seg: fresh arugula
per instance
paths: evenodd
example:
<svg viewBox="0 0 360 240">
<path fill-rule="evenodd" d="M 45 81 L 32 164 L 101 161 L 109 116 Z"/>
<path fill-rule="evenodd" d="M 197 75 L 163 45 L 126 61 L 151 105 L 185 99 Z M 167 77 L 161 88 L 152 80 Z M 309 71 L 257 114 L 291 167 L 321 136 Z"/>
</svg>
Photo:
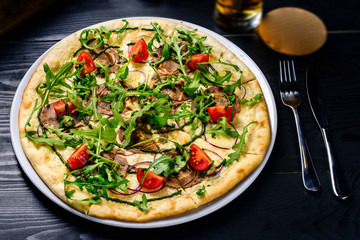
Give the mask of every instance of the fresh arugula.
<svg viewBox="0 0 360 240">
<path fill-rule="evenodd" d="M 174 28 L 178 31 L 179 35 L 179 39 L 180 38 L 190 43 L 188 47 L 190 54 L 202 53 L 209 54 L 211 53 L 212 46 L 205 46 L 202 42 L 206 40 L 206 36 L 201 37 L 199 38 L 194 35 L 197 31 L 197 29 L 192 30 L 188 30 L 181 26 Z"/>
<path fill-rule="evenodd" d="M 101 62 L 95 61 L 95 65 L 99 66 L 100 68 L 99 74 L 100 72 L 100 74 L 104 74 L 105 78 L 105 81 L 108 82 L 109 82 L 110 76 L 111 71 L 110 70 L 109 66 L 106 65 Z"/>
<path fill-rule="evenodd" d="M 116 141 L 116 132 L 115 130 L 117 126 L 113 121 L 106 118 L 101 118 L 99 122 L 98 127 L 97 129 L 71 129 L 70 131 L 71 133 L 81 137 L 87 137 L 93 139 L 99 139 L 101 135 L 101 140 L 102 140 L 108 143 L 115 143 Z"/>
<path fill-rule="evenodd" d="M 80 170 L 76 170 L 66 174 L 66 178 L 64 180 L 64 188 L 67 198 L 77 201 L 86 201 L 92 203 L 101 203 L 101 196 L 108 200 L 107 190 L 112 189 L 118 189 L 122 191 L 126 191 L 128 180 L 126 179 L 122 179 L 121 174 L 114 169 L 110 169 L 110 167 L 106 164 L 97 164 L 93 165 L 89 165 L 89 169 L 86 167 L 81 170 L 89 172 L 97 168 L 100 173 L 95 175 L 91 175 L 85 178 L 80 176 L 76 177 L 75 181 L 69 181 L 68 177 L 75 172 Z M 75 189 L 67 192 L 67 185 L 76 185 L 82 192 L 84 188 L 93 196 L 92 198 L 80 199 L 76 199 L 72 198 L 73 194 L 75 193 Z M 111 178 L 109 178 L 108 174 L 112 174 Z"/>
<path fill-rule="evenodd" d="M 87 112 L 88 115 L 92 115 L 93 120 L 96 121 L 100 120 L 102 116 L 98 111 L 97 108 L 97 104 L 98 100 L 96 96 L 96 88 L 94 87 L 92 87 L 92 95 L 90 103 L 84 108 L 84 111 Z"/>
<path fill-rule="evenodd" d="M 189 77 L 186 72 L 185 67 L 183 63 L 183 61 L 188 53 L 188 52 L 183 53 L 183 54 L 181 53 L 183 48 L 186 46 L 184 45 L 182 45 L 180 46 L 178 41 L 176 37 L 172 38 L 172 44 L 171 46 L 175 53 L 174 59 L 175 58 L 178 62 L 180 66 L 179 67 L 180 71 L 181 69 L 182 77 L 186 78 L 185 79 L 185 80 L 189 80 Z"/>
<path fill-rule="evenodd" d="M 166 155 L 164 155 L 160 157 L 154 160 L 154 161 L 148 168 L 144 175 L 146 175 L 148 171 L 152 170 L 151 171 L 158 175 L 163 174 L 167 178 L 170 174 L 179 172 L 180 169 L 186 165 L 186 161 L 187 161 L 186 157 L 182 158 L 184 157 L 180 155 L 176 155 L 174 159 Z"/>
<path fill-rule="evenodd" d="M 203 76 L 200 71 L 196 70 L 194 73 L 193 79 L 191 79 L 189 78 L 186 82 L 184 87 L 184 91 L 189 97 L 194 98 L 196 95 L 196 93 L 200 86 L 200 82 L 204 82 Z"/>
<path fill-rule="evenodd" d="M 236 160 L 237 161 L 239 160 L 240 156 L 243 152 L 243 150 L 245 143 L 245 139 L 246 135 L 248 132 L 248 127 L 252 124 L 257 123 L 257 121 L 253 121 L 249 123 L 243 128 L 243 131 L 241 135 L 239 137 L 239 142 L 232 147 L 233 149 L 237 149 L 235 152 L 231 153 L 227 156 L 230 158 L 225 160 L 224 166 L 228 166 L 229 165 L 234 161 Z"/>
<path fill-rule="evenodd" d="M 257 104 L 261 99 L 263 95 L 259 93 L 260 94 L 257 94 L 252 98 L 250 100 L 246 99 L 242 99 L 241 102 L 241 104 L 252 107 L 253 106 Z"/>
<path fill-rule="evenodd" d="M 150 211 L 153 208 L 151 207 L 149 208 L 147 207 L 148 199 L 147 199 L 145 194 L 143 194 L 142 197 L 142 201 L 134 200 L 133 204 L 140 210 L 144 212 Z"/>
<path fill-rule="evenodd" d="M 163 106 L 168 103 L 167 99 L 163 98 L 161 98 L 151 103 L 149 102 L 148 102 L 139 110 L 133 113 L 131 117 L 128 121 L 127 127 L 125 131 L 124 132 L 123 137 L 125 140 L 121 147 L 125 147 L 124 148 L 130 143 L 131 137 L 132 132 L 136 130 L 136 125 L 137 119 L 139 119 L 141 117 L 152 108 L 157 109 L 155 108 Z"/>
<path fill-rule="evenodd" d="M 203 196 L 205 193 L 205 185 L 203 185 L 201 189 L 200 187 L 196 192 L 197 195 L 199 196 Z"/>
<path fill-rule="evenodd" d="M 113 30 L 113 32 L 117 32 L 118 33 L 117 36 L 117 40 L 120 40 L 122 35 L 125 35 L 127 27 L 128 27 L 129 23 L 128 21 L 123 19 L 122 21 L 125 23 L 123 27 L 122 28 Z"/>
<path fill-rule="evenodd" d="M 86 29 L 81 32 L 79 40 L 83 47 L 84 47 L 91 50 L 98 48 L 108 43 L 108 39 L 109 40 L 112 33 L 112 31 L 110 31 L 103 26 L 99 29 L 96 28 L 92 29 Z M 95 40 L 93 40 L 97 43 L 93 47 L 88 45 L 89 43 L 89 39 L 88 39 L 90 36 L 95 38 Z"/>
<path fill-rule="evenodd" d="M 59 87 L 64 86 L 68 88 L 70 87 L 69 85 L 65 83 L 64 79 L 69 78 L 75 75 L 76 71 L 75 73 L 69 73 L 73 67 L 73 63 L 72 62 L 68 62 L 61 66 L 61 67 L 57 73 L 55 74 L 53 73 L 47 63 L 44 63 L 43 66 L 44 71 L 46 74 L 46 81 L 39 84 L 36 89 L 37 92 L 41 98 L 41 104 L 40 106 L 42 107 L 48 104 L 49 96 L 51 93 L 55 93 L 64 92 Z M 46 89 L 43 93 L 42 89 Z"/>
<path fill-rule="evenodd" d="M 48 146 L 53 146 L 55 145 L 64 147 L 66 145 L 61 141 L 56 139 L 52 139 L 47 137 L 46 132 L 40 136 L 36 137 L 32 136 L 38 134 L 38 132 L 36 131 L 29 131 L 28 132 L 27 127 L 31 127 L 30 121 L 37 110 L 42 109 L 41 105 L 38 106 L 38 98 L 37 100 L 36 98 L 34 107 L 27 121 L 26 121 L 24 129 L 25 129 L 25 137 L 27 137 L 35 143 L 38 144 L 42 144 L 44 143 L 50 145 Z"/>
<path fill-rule="evenodd" d="M 223 134 L 223 135 L 232 137 L 234 138 L 241 137 L 241 135 L 236 131 L 234 131 L 227 127 L 229 125 L 227 122 L 227 118 L 225 117 L 220 117 L 217 122 L 217 123 L 214 128 L 211 129 L 206 131 L 206 133 L 212 134 L 212 137 L 218 136 L 219 134 Z"/>
<path fill-rule="evenodd" d="M 67 146 L 75 148 L 81 144 L 82 142 L 82 138 L 79 138 L 78 136 L 68 133 L 64 132 L 62 128 L 56 129 L 52 127 L 47 127 L 50 133 L 54 132 L 59 138 L 63 140 L 65 139 L 64 145 L 67 147 Z"/>
<path fill-rule="evenodd" d="M 156 32 L 151 40 L 149 41 L 148 46 L 148 51 L 152 53 L 154 53 L 153 46 L 155 39 L 160 44 L 162 39 L 163 43 L 162 55 L 161 59 L 156 63 L 152 63 L 155 64 L 153 65 L 158 64 L 167 59 L 170 57 L 170 45 L 167 40 L 166 38 L 167 38 L 162 32 L 162 30 L 157 23 L 150 22 Z"/>
</svg>

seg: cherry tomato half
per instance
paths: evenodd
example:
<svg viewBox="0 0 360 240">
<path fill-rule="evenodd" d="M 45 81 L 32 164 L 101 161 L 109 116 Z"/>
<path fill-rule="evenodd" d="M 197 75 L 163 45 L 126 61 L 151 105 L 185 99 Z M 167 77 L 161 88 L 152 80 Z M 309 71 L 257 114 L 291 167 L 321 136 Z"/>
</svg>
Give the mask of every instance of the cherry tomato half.
<svg viewBox="0 0 360 240">
<path fill-rule="evenodd" d="M 92 58 L 88 52 L 82 51 L 78 57 L 77 60 L 79 62 L 87 62 L 82 66 L 86 69 L 80 73 L 80 76 L 85 77 L 85 75 L 90 73 L 94 71 L 95 69 L 95 64 Z"/>
<path fill-rule="evenodd" d="M 188 161 L 189 165 L 193 168 L 197 170 L 205 170 L 209 168 L 211 164 L 211 159 L 201 148 L 194 144 L 193 143 L 190 147 L 191 151 L 190 153 L 190 157 Z"/>
<path fill-rule="evenodd" d="M 64 116 L 66 112 L 66 108 L 65 104 L 63 100 L 59 100 L 53 104 L 53 107 L 55 111 L 58 116 L 61 114 L 61 116 Z M 71 114 L 75 112 L 76 106 L 67 99 L 68 111 Z"/>
<path fill-rule="evenodd" d="M 146 175 L 141 185 L 145 188 L 151 190 L 157 189 L 161 187 L 163 184 L 165 180 L 165 177 L 161 176 L 156 174 L 151 171 L 149 171 Z M 141 169 L 139 167 L 137 170 L 137 179 L 139 183 L 140 183 L 143 176 L 145 172 Z"/>
<path fill-rule="evenodd" d="M 200 70 L 197 66 L 198 63 L 201 62 L 209 62 L 209 55 L 207 54 L 194 54 L 196 55 L 192 55 L 190 60 L 187 63 L 188 66 L 193 70 Z M 187 58 L 186 60 L 188 60 Z"/>
<path fill-rule="evenodd" d="M 228 105 L 227 110 L 225 106 L 215 106 L 213 107 L 208 107 L 208 112 L 209 114 L 211 119 L 215 122 L 217 122 L 220 117 L 225 117 L 227 118 L 227 122 L 230 123 L 231 121 L 231 116 L 233 107 Z M 235 117 L 236 113 L 236 111 L 234 111 L 234 116 L 232 117 Z"/>
<path fill-rule="evenodd" d="M 88 147 L 86 145 L 82 144 L 81 146 L 76 149 L 68 159 L 67 162 L 69 163 L 70 167 L 72 170 L 80 168 L 85 165 L 88 160 L 90 159 L 91 155 L 86 152 L 88 149 Z"/>
<path fill-rule="evenodd" d="M 147 47 L 147 45 L 143 38 L 142 40 L 141 38 L 130 50 L 129 53 L 129 58 L 134 55 L 135 56 L 131 59 L 135 62 L 143 62 L 148 58 L 149 54 Z"/>
</svg>

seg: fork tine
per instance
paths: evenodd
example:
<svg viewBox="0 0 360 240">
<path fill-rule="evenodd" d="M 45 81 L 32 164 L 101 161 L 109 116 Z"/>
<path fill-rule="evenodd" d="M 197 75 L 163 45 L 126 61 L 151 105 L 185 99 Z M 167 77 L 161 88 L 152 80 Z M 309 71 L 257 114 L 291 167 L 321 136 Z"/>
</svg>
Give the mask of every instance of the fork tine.
<svg viewBox="0 0 360 240">
<path fill-rule="evenodd" d="M 295 75 L 296 71 L 295 73 L 294 61 L 292 60 L 291 59 L 292 67 L 293 81 L 296 82 L 296 73 Z"/>
<path fill-rule="evenodd" d="M 288 67 L 289 81 L 290 79 L 289 84 L 290 89 L 292 92 L 296 92 L 297 90 L 296 71 L 295 73 L 294 61 L 292 60 L 291 59 L 291 64 L 290 66 L 290 61 L 288 61 Z"/>
<path fill-rule="evenodd" d="M 292 76 L 290 66 L 290 61 L 288 60 L 287 59 L 285 68 L 288 70 L 286 71 L 288 78 L 286 79 L 287 81 L 286 86 L 287 84 L 287 88 L 290 94 L 291 93 L 293 92 L 292 84 L 293 86 L 292 81 L 293 83 L 292 78 Z"/>
<path fill-rule="evenodd" d="M 280 71 L 280 91 L 283 93 L 285 93 L 286 89 L 287 79 L 286 72 L 286 68 L 284 68 L 285 64 L 285 61 L 281 61 L 280 59 L 279 63 Z"/>
</svg>

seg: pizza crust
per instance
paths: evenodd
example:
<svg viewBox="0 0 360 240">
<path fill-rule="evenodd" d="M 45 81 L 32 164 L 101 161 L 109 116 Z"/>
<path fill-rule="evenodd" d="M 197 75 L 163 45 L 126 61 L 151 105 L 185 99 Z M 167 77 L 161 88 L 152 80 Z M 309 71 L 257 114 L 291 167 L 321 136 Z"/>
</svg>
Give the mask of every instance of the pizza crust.
<svg viewBox="0 0 360 240">
<path fill-rule="evenodd" d="M 246 177 L 260 164 L 263 159 L 262 155 L 244 154 L 240 156 L 239 161 L 234 161 L 229 167 L 225 167 L 221 173 L 213 177 L 209 177 L 204 180 L 199 184 L 185 190 L 188 195 L 193 199 L 197 207 L 205 204 L 221 196 L 226 193 L 233 188 L 242 180 Z M 198 189 L 205 187 L 205 191 L 204 195 L 199 196 L 197 193 Z"/>
<path fill-rule="evenodd" d="M 247 124 L 253 120 L 259 123 L 250 125 L 248 134 L 246 138 L 245 153 L 241 155 L 240 159 L 224 169 L 219 175 L 207 178 L 201 183 L 187 189 L 180 189 L 183 193 L 174 197 L 147 203 L 152 209 L 147 212 L 142 212 L 132 205 L 103 200 L 101 204 L 91 204 L 87 202 L 69 200 L 64 193 L 64 180 L 67 169 L 50 147 L 44 144 L 39 145 L 35 144 L 29 139 L 25 137 L 25 124 L 35 105 L 35 101 L 41 101 L 36 92 L 36 86 L 46 78 L 42 64 L 47 63 L 53 72 L 57 72 L 63 64 L 67 62 L 81 46 L 78 40 L 81 32 L 80 30 L 62 40 L 45 56 L 32 76 L 23 94 L 21 105 L 19 111 L 19 129 L 21 143 L 25 153 L 35 170 L 46 184 L 58 197 L 71 206 L 80 211 L 91 216 L 121 220 L 142 222 L 177 215 L 200 206 L 226 193 L 255 169 L 264 157 L 270 141 L 270 127 L 266 104 L 264 98 L 254 107 L 241 106 L 242 109 L 232 123 L 239 132 Z M 213 46 L 211 62 L 219 59 L 239 66 L 242 71 L 242 77 L 240 72 L 236 73 L 232 67 L 220 64 L 213 64 L 218 72 L 223 74 L 227 70 L 234 72 L 233 82 L 240 78 L 246 90 L 246 97 L 252 97 L 257 93 L 261 93 L 261 89 L 254 75 L 246 65 L 225 47 L 211 36 L 207 36 L 204 44 Z M 114 33 L 109 41 L 109 45 L 119 45 L 121 50 L 127 52 L 128 48 L 127 43 L 140 37 L 149 40 L 155 33 L 140 30 L 142 27 L 151 28 L 150 22 L 157 22 L 168 36 L 176 36 L 175 26 L 182 26 L 190 30 L 187 26 L 164 20 L 128 19 L 130 27 L 139 27 L 139 29 L 128 31 L 126 35 L 122 37 L 120 46 L 116 38 Z M 231 151 L 224 150 L 214 147 L 202 138 L 196 140 L 195 144 L 211 151 L 215 151 L 218 155 L 207 152 L 213 158 L 215 163 L 219 164 L 222 160 L 218 156 L 225 158 Z M 104 25 L 107 29 L 121 28 L 125 23 L 120 20 L 114 20 L 90 26 L 89 28 L 99 28 Z M 150 77 L 155 72 L 146 64 L 130 63 L 130 70 L 140 70 Z M 141 201 L 142 192 L 129 196 L 119 196 L 110 192 L 109 197 L 130 201 L 137 200 Z M 173 193 L 177 190 L 166 187 L 159 192 L 146 195 L 148 199 L 165 196 Z M 92 197 L 86 190 L 80 191 L 75 187 L 69 187 L 77 190 L 73 198 L 82 199 Z M 128 158 L 129 165 L 154 156 L 150 154 Z M 222 146 L 232 146 L 235 140 L 220 136 L 214 141 L 221 141 Z M 27 130 L 36 130 L 39 123 L 36 117 L 33 117 Z M 59 149 L 66 159 L 75 150 L 71 149 Z M 196 191 L 203 186 L 206 186 L 205 196 L 197 196 Z M 137 84 L 139 77 L 134 76 L 129 84 Z M 168 138 L 179 139 L 179 134 L 171 133 Z M 237 89 L 236 93 L 240 98 L 244 93 Z M 182 132 L 184 136 L 180 138 L 184 141 L 190 137 Z M 205 33 L 197 32 L 196 36 L 205 36 Z M 131 174 L 128 179 L 135 178 Z"/>
</svg>

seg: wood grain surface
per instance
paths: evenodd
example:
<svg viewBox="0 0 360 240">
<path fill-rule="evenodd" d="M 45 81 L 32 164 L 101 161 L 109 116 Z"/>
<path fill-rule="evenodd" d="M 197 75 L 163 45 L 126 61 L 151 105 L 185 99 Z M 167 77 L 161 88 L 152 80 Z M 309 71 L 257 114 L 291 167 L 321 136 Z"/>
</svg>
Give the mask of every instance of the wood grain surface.
<svg viewBox="0 0 360 240">
<path fill-rule="evenodd" d="M 230 34 L 217 27 L 213 19 L 214 1 L 203 0 L 195 1 L 135 0 L 130 2 L 110 0 L 106 1 L 73 1 L 65 0 L 55 2 L 37 15 L 5 34 L 0 40 L 0 221 L 0 239 L 120 239 L 127 235 L 140 239 L 150 236 L 175 239 L 360 239 L 360 113 L 359 109 L 360 97 L 360 81 L 359 77 L 360 61 L 360 4 L 353 0 L 336 1 L 316 0 L 264 1 L 264 13 L 279 7 L 288 6 L 301 7 L 318 15 L 326 24 L 328 31 L 328 38 L 324 47 L 314 55 L 294 58 L 302 102 L 299 108 L 299 112 L 312 157 L 322 185 L 321 191 L 315 194 L 307 192 L 301 184 L 300 159 L 294 120 L 290 109 L 282 105 L 279 94 L 279 78 L 278 61 L 289 57 L 275 53 L 263 44 L 255 32 Z M 87 221 L 64 210 L 52 202 L 37 189 L 22 170 L 16 159 L 11 142 L 9 117 L 12 101 L 17 88 L 25 73 L 41 54 L 62 38 L 86 26 L 103 21 L 132 16 L 155 16 L 182 19 L 202 26 L 221 34 L 240 47 L 251 57 L 264 73 L 274 94 L 278 113 L 278 129 L 275 145 L 266 167 L 249 189 L 225 207 L 203 218 L 176 226 L 156 229 L 139 230 L 111 227 Z M 314 58 L 321 63 L 321 89 L 331 128 L 336 155 L 344 171 L 352 197 L 346 201 L 339 201 L 333 195 L 331 189 L 326 154 L 319 131 L 310 109 L 305 90 L 305 70 L 309 58 Z"/>
</svg>

